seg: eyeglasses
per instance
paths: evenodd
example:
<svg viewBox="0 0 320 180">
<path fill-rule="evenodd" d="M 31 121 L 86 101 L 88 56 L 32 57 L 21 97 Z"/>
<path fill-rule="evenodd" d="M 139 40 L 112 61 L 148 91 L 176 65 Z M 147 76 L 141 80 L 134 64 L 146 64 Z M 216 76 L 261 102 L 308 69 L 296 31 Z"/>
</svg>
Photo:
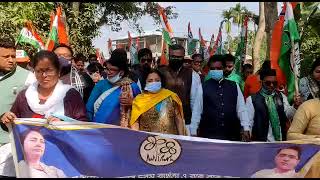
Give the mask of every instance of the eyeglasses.
<svg viewBox="0 0 320 180">
<path fill-rule="evenodd" d="M 46 76 L 50 76 L 55 75 L 56 71 L 53 69 L 49 69 L 45 70 L 35 70 L 35 75 L 39 76 L 44 74 L 45 72 Z"/>
<path fill-rule="evenodd" d="M 74 57 L 67 55 L 63 54 L 59 54 L 61 55 L 58 55 L 58 57 L 61 57 L 66 59 L 67 60 L 72 60 L 73 58 Z"/>
<path fill-rule="evenodd" d="M 271 86 L 272 83 L 274 85 L 272 86 L 277 86 L 278 84 L 278 82 L 276 81 L 264 81 L 265 85 L 270 86 Z"/>
<path fill-rule="evenodd" d="M 184 58 L 184 56 L 170 56 L 170 60 L 183 60 Z"/>
<path fill-rule="evenodd" d="M 117 68 L 111 68 L 105 67 L 105 69 L 104 67 L 105 71 L 114 72 L 118 72 L 120 70 Z"/>
</svg>

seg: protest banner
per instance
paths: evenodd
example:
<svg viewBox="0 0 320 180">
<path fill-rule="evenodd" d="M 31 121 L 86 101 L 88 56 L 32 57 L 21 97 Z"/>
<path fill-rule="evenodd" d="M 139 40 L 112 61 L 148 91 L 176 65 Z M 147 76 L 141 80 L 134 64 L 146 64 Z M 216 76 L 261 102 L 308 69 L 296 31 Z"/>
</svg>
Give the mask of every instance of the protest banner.
<svg viewBox="0 0 320 180">
<path fill-rule="evenodd" d="M 158 178 L 189 178 L 202 177 L 206 178 L 221 177 L 261 177 L 266 172 L 271 171 L 279 166 L 291 170 L 277 177 L 304 177 L 315 163 L 319 161 L 320 139 L 315 139 L 311 141 L 289 141 L 278 143 L 250 143 L 226 141 L 184 136 L 142 132 L 105 124 L 85 122 L 54 122 L 49 125 L 45 119 L 17 119 L 10 129 L 11 141 L 17 177 L 130 177 L 143 178 L 147 177 Z M 301 157 L 297 152 L 301 148 Z"/>
</svg>

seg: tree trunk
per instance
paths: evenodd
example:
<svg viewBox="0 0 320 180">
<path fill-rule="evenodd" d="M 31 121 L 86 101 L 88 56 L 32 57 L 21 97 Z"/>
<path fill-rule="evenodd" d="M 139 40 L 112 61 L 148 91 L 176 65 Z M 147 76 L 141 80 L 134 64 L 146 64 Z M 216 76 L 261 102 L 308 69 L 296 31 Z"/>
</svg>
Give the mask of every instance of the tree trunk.
<svg viewBox="0 0 320 180">
<path fill-rule="evenodd" d="M 257 31 L 254 43 L 253 52 L 253 61 L 254 73 L 255 73 L 259 70 L 261 65 L 260 60 L 260 50 L 261 46 L 265 31 L 265 19 L 264 6 L 264 2 L 259 2 L 259 20 L 258 31 Z"/>
<path fill-rule="evenodd" d="M 265 18 L 265 22 L 266 40 L 267 44 L 266 59 L 270 59 L 270 47 L 272 35 L 272 32 L 274 25 L 278 18 L 277 2 L 264 2 L 264 9 L 266 17 Z"/>
<path fill-rule="evenodd" d="M 77 17 L 79 16 L 79 12 L 80 2 L 72 2 L 72 9 L 74 13 L 74 16 Z"/>
</svg>

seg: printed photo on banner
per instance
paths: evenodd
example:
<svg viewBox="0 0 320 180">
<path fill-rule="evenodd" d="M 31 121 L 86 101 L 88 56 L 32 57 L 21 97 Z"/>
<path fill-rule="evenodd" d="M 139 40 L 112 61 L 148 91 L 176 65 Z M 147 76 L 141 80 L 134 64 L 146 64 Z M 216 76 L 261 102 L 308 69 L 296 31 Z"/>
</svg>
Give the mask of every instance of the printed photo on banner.
<svg viewBox="0 0 320 180">
<path fill-rule="evenodd" d="M 314 163 L 320 163 L 319 155 L 320 145 L 309 143 L 302 144 L 288 143 L 238 143 L 227 141 L 220 141 L 202 138 L 196 138 L 178 135 L 168 135 L 138 131 L 96 123 L 85 123 L 72 126 L 66 122 L 61 122 L 57 125 L 32 124 L 22 120 L 13 125 L 13 132 L 15 148 L 14 158 L 18 177 L 45 177 L 52 178 L 75 177 L 127 177 L 182 178 L 239 177 L 277 177 L 281 178 L 294 177 L 304 177 Z"/>
</svg>

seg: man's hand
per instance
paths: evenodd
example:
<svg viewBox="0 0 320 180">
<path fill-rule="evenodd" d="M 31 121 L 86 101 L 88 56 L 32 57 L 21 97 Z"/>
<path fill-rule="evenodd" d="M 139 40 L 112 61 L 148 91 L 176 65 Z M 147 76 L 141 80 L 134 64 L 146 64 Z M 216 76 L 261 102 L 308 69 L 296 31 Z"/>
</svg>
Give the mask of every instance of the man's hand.
<svg viewBox="0 0 320 180">
<path fill-rule="evenodd" d="M 298 93 L 298 95 L 294 95 L 294 108 L 297 109 L 298 109 L 298 108 L 302 103 L 301 97 Z"/>
<path fill-rule="evenodd" d="M 241 134 L 241 141 L 246 142 L 250 142 L 251 140 L 251 136 L 249 131 L 242 131 Z"/>
<path fill-rule="evenodd" d="M 11 112 L 6 112 L 6 114 L 5 112 L 1 118 L 1 122 L 5 124 L 8 124 L 13 122 L 15 118 L 17 118 L 15 114 Z"/>
</svg>

